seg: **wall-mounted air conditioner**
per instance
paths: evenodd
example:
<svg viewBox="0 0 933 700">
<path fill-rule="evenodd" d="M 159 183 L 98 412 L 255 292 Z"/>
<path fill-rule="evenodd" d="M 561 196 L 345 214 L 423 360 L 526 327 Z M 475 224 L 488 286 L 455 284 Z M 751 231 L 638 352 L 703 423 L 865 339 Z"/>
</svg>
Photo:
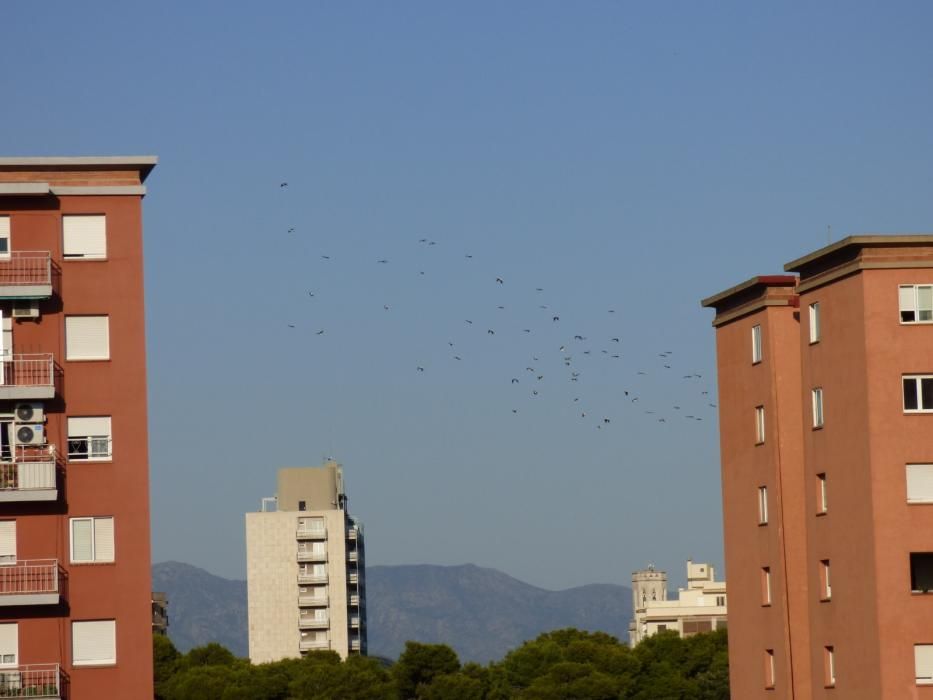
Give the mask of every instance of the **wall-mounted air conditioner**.
<svg viewBox="0 0 933 700">
<path fill-rule="evenodd" d="M 21 319 L 36 318 L 40 316 L 39 304 L 38 301 L 33 300 L 31 301 L 19 301 L 14 303 L 12 311 L 12 317 Z"/>
<path fill-rule="evenodd" d="M 44 424 L 21 424 L 16 427 L 16 442 L 21 445 L 42 445 L 46 443 L 44 428 Z"/>
<path fill-rule="evenodd" d="M 43 402 L 20 402 L 15 405 L 14 414 L 16 423 L 41 423 L 45 421 Z"/>
</svg>

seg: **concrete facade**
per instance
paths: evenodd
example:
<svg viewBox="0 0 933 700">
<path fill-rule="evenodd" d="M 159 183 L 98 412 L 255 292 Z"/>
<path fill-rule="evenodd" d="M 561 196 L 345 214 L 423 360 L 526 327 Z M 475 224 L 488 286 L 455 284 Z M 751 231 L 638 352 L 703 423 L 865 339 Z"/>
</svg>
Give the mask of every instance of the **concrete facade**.
<svg viewBox="0 0 933 700">
<path fill-rule="evenodd" d="M 632 580 L 634 618 L 629 627 L 629 645 L 634 646 L 646 638 L 663 631 L 675 631 L 682 637 L 725 628 L 727 623 L 726 583 L 715 579 L 715 570 L 710 564 L 687 561 L 687 587 L 679 589 L 677 599 L 669 599 L 666 586 L 667 578 L 666 572 L 656 571 L 653 566 L 633 573 Z"/>
<path fill-rule="evenodd" d="M 733 698 L 933 698 L 933 598 L 927 592 L 926 571 L 933 547 L 933 501 L 923 475 L 933 472 L 933 382 L 922 378 L 933 375 L 933 313 L 927 300 L 933 293 L 933 235 L 851 237 L 787 264 L 785 270 L 799 275 L 760 277 L 703 301 L 716 310 L 725 545 L 730 584 L 730 679 Z M 764 409 L 765 437 L 757 440 L 755 409 Z M 755 362 L 751 343 L 758 326 L 762 355 Z M 766 517 L 762 521 L 760 488 L 767 488 Z M 904 298 L 912 299 L 913 309 L 904 313 Z M 770 591 L 765 590 L 764 570 L 770 572 Z"/>
<path fill-rule="evenodd" d="M 294 657 L 315 650 L 334 650 L 344 658 L 351 654 L 366 652 L 364 539 L 362 525 L 348 514 L 341 468 L 333 462 L 319 468 L 288 468 L 279 470 L 275 510 L 246 513 L 247 574 L 250 659 L 256 664 Z"/>
<path fill-rule="evenodd" d="M 14 533 L 0 571 L 0 625 L 4 630 L 6 662 L 0 666 L 3 688 L 19 688 L 24 696 L 80 699 L 153 697 L 148 447 L 142 228 L 143 182 L 157 161 L 149 156 L 92 158 L 0 158 L 0 219 L 8 237 L 0 253 L 0 310 L 4 322 L 0 388 L 0 518 L 4 531 Z M 80 359 L 68 356 L 66 317 L 107 317 L 106 356 Z M 98 254 L 85 258 L 64 255 L 64 218 L 80 215 L 104 218 L 105 239 Z M 69 419 L 76 417 L 110 417 L 110 434 L 94 440 L 69 438 Z M 93 523 L 96 528 L 94 551 L 77 553 L 72 547 L 73 530 Z M 28 426 L 43 439 L 27 445 L 18 413 L 24 401 L 38 410 Z M 104 644 L 94 650 L 81 639 L 99 622 L 109 631 L 96 639 Z M 77 659 L 81 653 L 100 661 Z"/>
</svg>

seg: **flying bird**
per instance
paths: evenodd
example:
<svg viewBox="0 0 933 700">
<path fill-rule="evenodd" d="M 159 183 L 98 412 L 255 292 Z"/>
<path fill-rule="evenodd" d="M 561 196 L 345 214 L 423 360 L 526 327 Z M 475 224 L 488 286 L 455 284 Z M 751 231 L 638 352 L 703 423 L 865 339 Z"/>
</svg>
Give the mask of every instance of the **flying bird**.
<svg viewBox="0 0 933 700">
<path fill-rule="evenodd" d="M 295 230 L 295 228 L 293 227 L 288 229 L 288 233 L 293 233 Z"/>
<path fill-rule="evenodd" d="M 512 378 L 511 381 L 512 384 L 518 384 L 519 382 L 520 381 L 516 378 Z"/>
<path fill-rule="evenodd" d="M 330 256 L 326 255 L 321 255 L 321 258 L 326 260 L 330 260 Z"/>
<path fill-rule="evenodd" d="M 504 280 L 500 277 L 496 277 L 496 282 L 500 284 L 504 284 Z"/>
<path fill-rule="evenodd" d="M 455 354 L 454 359 L 460 361 L 463 359 L 459 356 L 456 356 Z"/>
<path fill-rule="evenodd" d="M 495 334 L 494 330 L 490 329 L 488 329 L 486 334 L 493 335 Z"/>
<path fill-rule="evenodd" d="M 420 372 L 424 372 L 424 368 L 420 366 L 419 366 L 415 369 Z"/>
<path fill-rule="evenodd" d="M 287 324 L 289 328 L 294 328 L 297 327 L 293 324 Z"/>
<path fill-rule="evenodd" d="M 556 322 L 560 320 L 559 317 L 560 316 L 553 316 L 552 319 L 553 322 Z"/>
<path fill-rule="evenodd" d="M 389 260 L 385 259 L 381 259 L 377 261 L 380 264 L 387 264 Z"/>
<path fill-rule="evenodd" d="M 281 187 L 279 188 L 283 188 L 288 186 L 288 183 L 286 182 L 281 182 L 279 186 Z"/>
<path fill-rule="evenodd" d="M 319 336 L 324 334 L 324 329 L 322 329 L 318 331 L 315 334 Z"/>
</svg>

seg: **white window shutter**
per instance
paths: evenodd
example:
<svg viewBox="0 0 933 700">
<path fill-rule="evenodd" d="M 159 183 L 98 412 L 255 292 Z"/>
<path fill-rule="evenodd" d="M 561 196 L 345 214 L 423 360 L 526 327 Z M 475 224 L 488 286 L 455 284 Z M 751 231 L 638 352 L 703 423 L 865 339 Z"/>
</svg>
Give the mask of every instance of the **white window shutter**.
<svg viewBox="0 0 933 700">
<path fill-rule="evenodd" d="M 918 683 L 927 684 L 933 684 L 933 645 L 929 644 L 917 644 L 914 646 L 915 654 L 915 676 Z"/>
<path fill-rule="evenodd" d="M 115 626 L 115 620 L 100 620 L 98 621 L 76 621 L 72 623 L 72 660 L 74 665 L 107 664 L 116 663 Z"/>
<path fill-rule="evenodd" d="M 933 502 L 933 465 L 929 464 L 908 464 L 906 467 L 907 497 L 908 502 Z"/>
<path fill-rule="evenodd" d="M 93 436 L 105 436 L 109 437 L 111 434 L 111 417 L 107 416 L 100 417 L 70 417 L 67 419 L 68 423 L 68 437 L 73 438 Z"/>
<path fill-rule="evenodd" d="M 0 561 L 15 561 L 16 557 L 16 520 L 0 521 Z"/>
<path fill-rule="evenodd" d="M 106 258 L 106 220 L 104 215 L 65 215 L 63 219 L 63 252 L 65 257 L 100 259 Z"/>
<path fill-rule="evenodd" d="M 88 562 L 93 560 L 93 521 L 89 518 L 81 518 L 79 519 L 72 519 L 71 523 L 72 535 L 72 547 L 71 558 L 72 562 Z"/>
<path fill-rule="evenodd" d="M 109 316 L 66 316 L 65 321 L 66 349 L 66 359 L 70 360 L 93 359 L 109 359 Z"/>
<path fill-rule="evenodd" d="M 94 561 L 99 562 L 113 562 L 115 558 L 114 555 L 114 521 L 112 517 L 103 517 L 94 519 Z"/>
<path fill-rule="evenodd" d="M 899 307 L 900 311 L 909 311 L 915 309 L 915 294 L 913 285 L 907 286 L 899 286 Z"/>
<path fill-rule="evenodd" d="M 0 624 L 0 664 L 5 665 L 12 665 L 17 663 L 18 655 L 18 623 L 8 623 Z"/>
<path fill-rule="evenodd" d="M 0 237 L 8 237 L 10 234 L 10 216 L 0 216 Z"/>
</svg>

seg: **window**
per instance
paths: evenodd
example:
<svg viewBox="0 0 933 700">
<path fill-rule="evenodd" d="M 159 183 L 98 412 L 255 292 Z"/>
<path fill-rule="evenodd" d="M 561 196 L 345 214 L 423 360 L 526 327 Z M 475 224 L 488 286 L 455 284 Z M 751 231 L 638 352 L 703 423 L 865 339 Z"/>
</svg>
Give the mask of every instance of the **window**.
<svg viewBox="0 0 933 700">
<path fill-rule="evenodd" d="M 771 575 L 769 567 L 763 567 L 761 570 L 761 585 L 762 605 L 765 606 L 771 605 L 772 598 L 771 593 Z"/>
<path fill-rule="evenodd" d="M 830 564 L 829 560 L 820 560 L 820 578 L 821 600 L 826 601 L 831 599 L 832 592 L 830 574 Z"/>
<path fill-rule="evenodd" d="M 835 685 L 836 681 L 834 657 L 834 646 L 826 646 L 824 649 L 824 683 L 826 687 L 831 687 Z"/>
<path fill-rule="evenodd" d="M 6 259 L 10 258 L 11 254 L 10 235 L 11 237 L 10 220 L 10 216 L 0 216 L 0 259 Z"/>
<path fill-rule="evenodd" d="M 62 219 L 63 233 L 63 254 L 65 259 L 106 259 L 106 219 L 104 215 L 64 215 Z"/>
<path fill-rule="evenodd" d="M 112 517 L 85 517 L 71 519 L 71 563 L 105 563 L 114 561 L 114 523 Z"/>
<path fill-rule="evenodd" d="M 926 323 L 933 322 L 933 285 L 899 285 L 899 296 L 900 318 L 901 323 Z"/>
<path fill-rule="evenodd" d="M 933 644 L 914 644 L 915 668 L 916 685 L 933 685 Z"/>
<path fill-rule="evenodd" d="M 16 520 L 5 520 L 0 522 L 0 565 L 7 564 L 11 564 L 16 562 Z"/>
<path fill-rule="evenodd" d="M 767 486 L 760 486 L 758 489 L 758 520 L 760 526 L 768 523 L 768 513 L 767 490 Z"/>
<path fill-rule="evenodd" d="M 0 624 L 0 665 L 7 667 L 16 665 L 18 657 L 18 622 Z M 12 675 L 8 675 L 0 673 L 0 678 L 13 679 Z M 19 690 L 19 687 L 9 687 L 10 690 Z"/>
<path fill-rule="evenodd" d="M 65 316 L 65 334 L 66 360 L 106 360 L 110 358 L 109 343 L 109 316 Z"/>
<path fill-rule="evenodd" d="M 112 456 L 111 416 L 101 416 L 99 417 L 71 417 L 67 418 L 68 436 L 68 460 L 73 461 L 97 461 L 110 460 Z"/>
<path fill-rule="evenodd" d="M 756 430 L 756 444 L 763 444 L 765 440 L 765 414 L 763 405 L 755 408 Z"/>
<path fill-rule="evenodd" d="M 72 621 L 72 662 L 74 666 L 89 665 L 111 665 L 116 663 L 116 620 L 100 620 L 96 621 Z"/>
<path fill-rule="evenodd" d="M 816 388 L 811 391 L 812 397 L 812 418 L 813 428 L 822 428 L 824 419 L 823 412 L 823 392 L 822 388 Z"/>
<path fill-rule="evenodd" d="M 298 510 L 301 511 L 306 511 L 306 501 L 304 500 L 299 500 L 298 503 Z"/>
<path fill-rule="evenodd" d="M 771 649 L 766 649 L 764 657 L 765 688 L 774 688 L 775 684 L 775 672 L 774 651 Z"/>
<path fill-rule="evenodd" d="M 725 607 L 726 603 L 726 596 L 722 595 L 723 596 L 716 596 L 715 601 L 716 599 L 716 606 L 719 607 Z"/>
<path fill-rule="evenodd" d="M 912 593 L 926 593 L 933 592 L 933 553 L 929 552 L 910 552 L 910 561 L 911 589 Z"/>
<path fill-rule="evenodd" d="M 817 515 L 824 515 L 827 511 L 827 502 L 826 481 L 826 477 L 825 473 L 816 474 L 817 494 Z"/>
<path fill-rule="evenodd" d="M 933 375 L 903 376 L 903 390 L 904 412 L 928 412 L 933 411 Z"/>
<path fill-rule="evenodd" d="M 821 338 L 820 313 L 820 305 L 818 301 L 809 305 L 809 322 L 810 342 L 811 344 L 819 342 Z"/>
<path fill-rule="evenodd" d="M 906 471 L 907 497 L 907 503 L 933 503 L 933 464 L 906 464 Z"/>
<path fill-rule="evenodd" d="M 761 362 L 762 358 L 762 343 L 761 328 L 759 324 L 752 327 L 752 358 L 753 364 Z"/>
</svg>

